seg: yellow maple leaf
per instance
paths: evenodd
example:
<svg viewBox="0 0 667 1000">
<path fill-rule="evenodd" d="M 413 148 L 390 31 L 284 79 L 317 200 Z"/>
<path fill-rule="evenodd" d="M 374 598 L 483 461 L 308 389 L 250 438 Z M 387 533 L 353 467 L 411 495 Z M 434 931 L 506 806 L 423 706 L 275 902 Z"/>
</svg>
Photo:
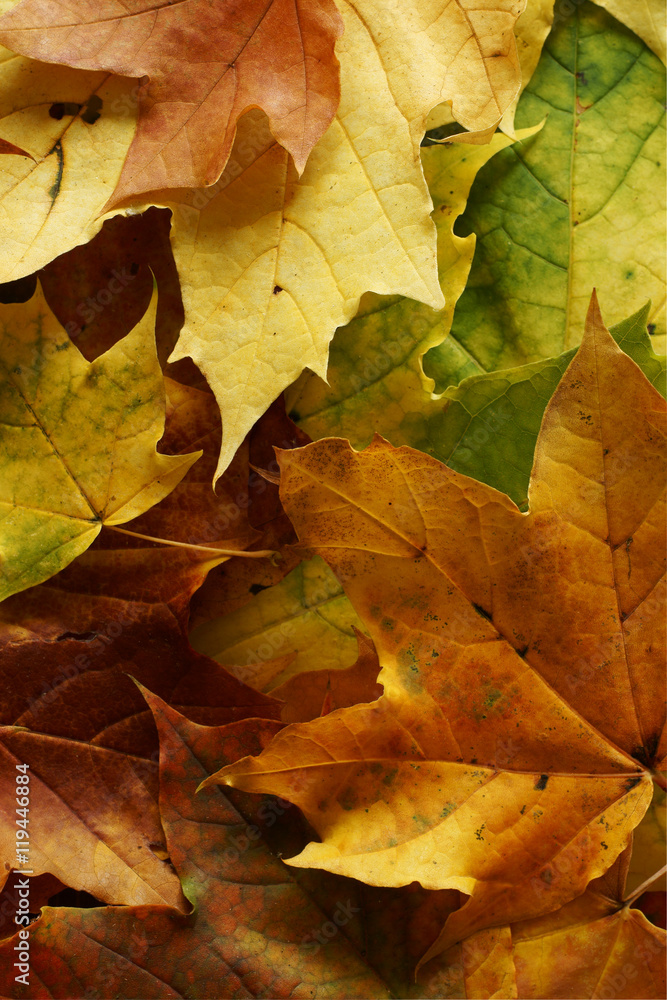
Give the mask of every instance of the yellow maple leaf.
<svg viewBox="0 0 667 1000">
<path fill-rule="evenodd" d="M 336 47 L 341 67 L 341 102 L 333 124 L 313 150 L 300 179 L 284 150 L 274 142 L 265 119 L 256 111 L 240 121 L 235 148 L 219 183 L 202 192 L 162 193 L 153 201 L 174 209 L 173 247 L 182 283 L 186 322 L 172 359 L 190 356 L 203 371 L 221 406 L 224 433 L 218 475 L 224 470 L 246 432 L 267 406 L 305 367 L 325 377 L 329 342 L 335 329 L 352 318 L 365 291 L 409 296 L 437 309 L 444 304 L 436 269 L 435 231 L 429 216 L 432 207 L 419 160 L 419 146 L 431 108 L 448 100 L 459 123 L 479 131 L 495 126 L 517 91 L 520 77 L 512 27 L 524 4 L 500 0 L 487 9 L 435 0 L 416 6 L 403 0 L 380 4 L 360 0 L 340 4 L 346 31 Z"/>
<path fill-rule="evenodd" d="M 84 359 L 50 311 L 39 287 L 29 302 L 1 306 L 0 374 L 3 384 L 0 406 L 0 435 L 2 462 L 0 481 L 0 599 L 41 582 L 56 573 L 89 547 L 104 525 L 117 525 L 143 514 L 176 486 L 201 452 L 178 456 L 161 455 L 155 450 L 164 430 L 164 381 L 156 354 L 154 334 L 156 295 L 142 320 L 125 338 L 91 364 Z"/>
</svg>

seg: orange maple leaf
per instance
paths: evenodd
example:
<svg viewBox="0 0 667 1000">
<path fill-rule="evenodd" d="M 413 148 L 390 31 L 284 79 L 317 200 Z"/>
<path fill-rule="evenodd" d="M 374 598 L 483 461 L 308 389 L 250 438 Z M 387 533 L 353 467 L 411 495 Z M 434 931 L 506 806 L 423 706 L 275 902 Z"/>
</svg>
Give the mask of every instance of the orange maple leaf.
<svg viewBox="0 0 667 1000">
<path fill-rule="evenodd" d="M 590 879 L 602 875 L 625 847 L 651 799 L 652 773 L 661 765 L 664 722 L 664 491 L 665 401 L 610 336 L 593 301 L 585 338 L 544 415 L 525 515 L 503 494 L 409 448 L 394 448 L 380 439 L 359 454 L 341 439 L 325 439 L 281 456 L 281 495 L 302 542 L 330 563 L 371 635 L 382 665 L 383 698 L 284 729 L 261 755 L 226 767 L 210 778 L 250 791 L 279 793 L 299 805 L 323 842 L 310 844 L 291 864 L 325 869 L 379 885 L 403 885 L 417 878 L 427 888 L 457 888 L 471 897 L 449 920 L 440 944 L 443 949 L 481 928 L 547 914 L 584 891 Z"/>
</svg>

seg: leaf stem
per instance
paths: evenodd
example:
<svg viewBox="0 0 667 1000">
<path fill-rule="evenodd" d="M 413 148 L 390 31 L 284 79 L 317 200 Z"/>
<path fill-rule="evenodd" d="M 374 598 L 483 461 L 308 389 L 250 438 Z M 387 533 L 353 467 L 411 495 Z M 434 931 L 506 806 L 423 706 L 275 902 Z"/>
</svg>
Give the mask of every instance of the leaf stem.
<svg viewBox="0 0 667 1000">
<path fill-rule="evenodd" d="M 667 871 L 667 865 L 665 865 L 656 872 L 635 889 L 630 896 L 626 897 L 623 901 L 623 906 L 628 906 L 644 892 L 648 886 L 649 886 Z"/>
<path fill-rule="evenodd" d="M 260 558 L 272 558 L 280 555 L 274 550 L 238 550 L 217 548 L 211 546 L 180 542 L 148 535 L 111 525 L 104 525 L 108 529 L 133 537 L 163 545 L 167 545 L 206 552 L 212 555 L 219 555 L 233 557 Z"/>
</svg>

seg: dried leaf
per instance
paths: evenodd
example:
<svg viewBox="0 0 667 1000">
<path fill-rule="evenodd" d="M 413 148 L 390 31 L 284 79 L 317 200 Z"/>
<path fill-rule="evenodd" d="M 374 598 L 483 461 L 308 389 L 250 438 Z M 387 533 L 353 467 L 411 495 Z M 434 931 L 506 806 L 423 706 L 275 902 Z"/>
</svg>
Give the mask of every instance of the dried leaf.
<svg viewBox="0 0 667 1000">
<path fill-rule="evenodd" d="M 310 844 L 291 864 L 323 868 L 377 884 L 401 885 L 416 878 L 427 888 L 458 888 L 472 897 L 447 923 L 443 948 L 482 928 L 546 914 L 583 892 L 589 880 L 602 874 L 622 851 L 650 801 L 650 769 L 661 759 L 664 718 L 661 605 L 659 599 L 664 563 L 664 474 L 659 458 L 664 442 L 664 400 L 611 339 L 593 302 L 584 342 L 545 413 L 531 482 L 529 514 L 524 515 L 502 494 L 453 472 L 424 455 L 377 441 L 363 453 L 354 453 L 344 441 L 326 440 L 281 456 L 281 492 L 302 542 L 328 559 L 364 621 L 379 652 L 385 694 L 375 705 L 350 708 L 283 730 L 263 754 L 224 768 L 210 778 L 252 791 L 273 791 L 297 803 L 324 841 Z"/>
<path fill-rule="evenodd" d="M 167 904 L 183 910 L 187 908 L 177 876 L 159 855 L 163 840 L 156 801 L 150 785 L 155 783 L 155 765 L 139 756 L 82 743 L 71 735 L 61 738 L 4 726 L 0 727 L 0 799 L 7 815 L 16 808 L 16 765 L 29 765 L 30 781 L 28 843 L 17 841 L 16 825 L 4 822 L 0 827 L 0 856 L 6 868 L 23 866 L 36 874 L 49 873 L 76 889 L 83 889 L 102 900 L 113 904 Z M 84 778 L 89 771 L 94 780 Z"/>
<path fill-rule="evenodd" d="M 214 619 L 192 630 L 191 640 L 196 650 L 215 659 L 242 680 L 259 690 L 269 691 L 298 674 L 319 669 L 336 670 L 353 665 L 357 651 L 354 628 L 363 629 L 362 623 L 347 599 L 339 582 L 323 561 L 317 558 L 299 563 L 281 582 L 256 594 L 251 601 L 225 617 Z M 274 662 L 290 653 L 289 661 Z"/>
<path fill-rule="evenodd" d="M 288 681 L 271 689 L 272 696 L 285 704 L 280 714 L 284 723 L 305 722 L 344 707 L 376 700 L 382 693 L 382 686 L 377 683 L 380 666 L 374 645 L 364 634 L 355 629 L 358 646 L 358 657 L 353 665 L 345 669 L 307 671 L 292 675 Z"/>
<path fill-rule="evenodd" d="M 83 355 L 91 361 L 109 349 L 137 325 L 148 308 L 156 282 L 158 291 L 155 331 L 159 359 L 164 368 L 183 323 L 183 310 L 177 273 L 169 240 L 171 221 L 169 210 L 152 208 L 140 215 L 118 216 L 106 220 L 99 233 L 89 242 L 57 257 L 40 272 L 39 279 L 49 307 Z M 178 378 L 171 369 L 166 373 Z"/>
<path fill-rule="evenodd" d="M 519 73 L 512 27 L 523 5 L 513 0 L 497 0 L 489 10 L 470 12 L 443 0 L 431 0 L 418 8 L 406 0 L 383 4 L 360 0 L 340 7 L 346 30 L 337 48 L 341 64 L 341 102 L 333 123 L 313 151 L 301 179 L 257 111 L 240 121 L 235 147 L 222 178 L 206 192 L 163 193 L 153 200 L 174 210 L 174 252 L 183 287 L 186 323 L 172 359 L 191 356 L 213 388 L 223 416 L 224 436 L 219 471 L 224 469 L 247 431 L 271 401 L 307 367 L 324 376 L 329 342 L 335 328 L 353 317 L 363 291 L 408 295 L 436 308 L 444 304 L 435 273 L 434 232 L 428 216 L 430 203 L 417 155 L 430 109 L 444 100 L 452 100 L 457 119 L 468 128 L 481 129 L 496 124 L 517 89 Z"/>
<path fill-rule="evenodd" d="M 158 906 L 89 909 L 45 908 L 30 930 L 31 967 L 39 971 L 40 986 L 32 985 L 23 995 L 36 997 L 43 985 L 57 995 L 77 996 L 84 981 L 90 997 L 180 997 L 184 996 L 313 997 L 313 989 L 330 998 L 387 998 L 389 993 L 376 974 L 360 959 L 343 934 L 338 934 L 321 946 L 305 948 L 310 936 L 328 920 L 268 848 L 257 825 L 244 822 L 244 817 L 217 788 L 195 795 L 196 786 L 221 757 L 232 759 L 245 749 L 260 749 L 276 726 L 266 722 L 252 733 L 243 725 L 215 729 L 193 725 L 151 694 L 145 693 L 160 733 L 160 810 L 170 855 L 194 910 L 190 919 L 170 908 Z M 16 937 L 0 943 L 0 993 L 13 992 L 13 972 L 6 956 L 12 955 Z"/>
<path fill-rule="evenodd" d="M 450 995 L 451 985 L 462 983 L 467 998 L 485 1000 L 490 997 L 520 998 L 527 1000 L 573 997 L 585 999 L 609 996 L 634 1000 L 639 997 L 661 997 L 665 991 L 665 933 L 650 924 L 641 911 L 624 906 L 622 879 L 619 892 L 613 893 L 608 882 L 618 862 L 606 877 L 592 881 L 584 894 L 555 912 L 536 919 L 473 935 L 461 946 L 451 950 L 426 966 L 420 976 L 421 981 L 439 989 L 439 995 Z"/>
<path fill-rule="evenodd" d="M 327 381 L 307 371 L 287 393 L 289 413 L 312 438 L 335 434 L 349 438 L 355 447 L 366 446 L 375 429 L 396 444 L 411 444 L 432 415 L 441 412 L 443 406 L 430 397 L 435 383 L 422 372 L 422 358 L 431 347 L 441 344 L 444 357 L 451 359 L 447 338 L 457 300 L 465 288 L 475 248 L 474 234 L 461 238 L 453 232 L 478 171 L 513 140 L 498 132 L 487 145 L 430 146 L 421 148 L 422 165 L 434 206 L 433 217 L 437 233 L 437 258 L 439 282 L 447 305 L 437 314 L 432 309 L 411 299 L 365 295 L 357 316 L 337 333 L 331 345 Z M 461 367 L 460 378 L 467 374 L 467 364 Z"/>
</svg>

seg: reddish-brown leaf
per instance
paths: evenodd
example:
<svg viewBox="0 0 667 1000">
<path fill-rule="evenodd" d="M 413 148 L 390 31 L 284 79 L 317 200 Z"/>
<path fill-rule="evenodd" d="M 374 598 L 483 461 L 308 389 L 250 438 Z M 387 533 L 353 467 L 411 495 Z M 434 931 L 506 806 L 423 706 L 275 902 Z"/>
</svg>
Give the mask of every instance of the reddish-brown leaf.
<svg viewBox="0 0 667 1000">
<path fill-rule="evenodd" d="M 246 490 L 239 493 L 234 504 L 247 509 L 248 521 L 262 536 L 249 548 L 272 549 L 280 552 L 281 558 L 276 562 L 232 558 L 210 572 L 205 582 L 192 601 L 191 627 L 218 617 L 223 616 L 243 606 L 260 590 L 279 582 L 301 561 L 302 554 L 291 547 L 297 541 L 295 531 L 281 504 L 278 486 L 263 476 L 259 470 L 272 474 L 278 471 L 274 448 L 289 449 L 309 444 L 310 438 L 294 424 L 286 414 L 284 400 L 281 394 L 273 403 L 248 434 L 249 459 L 250 467 Z"/>
<path fill-rule="evenodd" d="M 258 826 L 250 825 L 218 788 L 194 794 L 199 783 L 220 759 L 232 760 L 249 749 L 260 750 L 277 726 L 265 721 L 251 731 L 241 723 L 220 729 L 193 724 L 152 695 L 146 694 L 160 734 L 160 812 L 170 854 L 194 911 L 189 918 L 166 906 L 92 908 L 87 910 L 45 908 L 30 930 L 31 986 L 16 986 L 10 959 L 18 937 L 0 943 L 0 993 L 15 997 L 77 997 L 160 998 L 281 997 L 384 998 L 389 994 L 381 980 L 362 960 L 344 934 L 338 933 L 319 947 L 305 947 L 328 919 L 264 843 Z"/>
<path fill-rule="evenodd" d="M 89 242 L 57 257 L 39 272 L 39 279 L 49 306 L 87 360 L 92 361 L 132 330 L 144 314 L 150 301 L 155 279 L 158 290 L 156 334 L 158 354 L 163 367 L 177 340 L 184 318 L 179 282 L 169 239 L 171 216 L 167 209 L 150 208 L 143 214 L 127 216 L 121 215 L 107 220 L 98 234 Z"/>
<path fill-rule="evenodd" d="M 83 69 L 103 69 L 128 77 L 149 77 L 135 89 L 140 112 L 137 131 L 112 200 L 118 202 L 136 194 L 163 188 L 199 187 L 212 184 L 221 174 L 230 153 L 238 119 L 249 108 L 260 107 L 267 113 L 274 137 L 291 153 L 301 173 L 311 149 L 327 129 L 339 104 L 338 64 L 333 45 L 342 32 L 342 21 L 332 0 L 233 0 L 223 3 L 189 0 L 169 5 L 151 0 L 104 0 L 23 0 L 0 21 L 0 40 L 12 50 L 46 62 L 60 63 Z"/>
<path fill-rule="evenodd" d="M 3 813 L 12 814 L 17 799 L 17 765 L 29 765 L 29 809 L 27 853 L 18 853 L 26 842 L 17 840 L 16 822 L 0 824 L 0 856 L 5 864 L 37 875 L 47 873 L 76 889 L 83 889 L 105 902 L 120 904 L 163 903 L 185 909 L 179 881 L 164 859 L 164 843 L 154 789 L 156 765 L 135 754 L 126 754 L 78 741 L 75 737 L 55 737 L 11 727 L 0 727 L 0 798 Z"/>
</svg>

